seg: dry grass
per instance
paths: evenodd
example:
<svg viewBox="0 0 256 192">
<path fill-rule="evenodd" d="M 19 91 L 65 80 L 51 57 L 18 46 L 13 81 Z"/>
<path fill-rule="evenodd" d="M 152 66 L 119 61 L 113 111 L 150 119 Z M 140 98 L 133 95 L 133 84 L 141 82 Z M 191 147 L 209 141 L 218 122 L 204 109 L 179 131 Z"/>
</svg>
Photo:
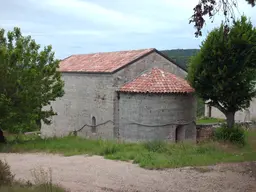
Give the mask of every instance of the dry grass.
<svg viewBox="0 0 256 192">
<path fill-rule="evenodd" d="M 32 171 L 32 175 L 35 179 L 33 183 L 29 181 L 15 181 L 14 179 L 14 175 L 11 173 L 9 165 L 5 162 L 0 161 L 0 173 L 1 171 L 0 180 L 0 191 L 3 192 L 68 192 L 61 187 L 52 183 L 52 173 L 50 169 L 48 171 L 42 170 L 44 169 L 34 170 Z"/>
</svg>

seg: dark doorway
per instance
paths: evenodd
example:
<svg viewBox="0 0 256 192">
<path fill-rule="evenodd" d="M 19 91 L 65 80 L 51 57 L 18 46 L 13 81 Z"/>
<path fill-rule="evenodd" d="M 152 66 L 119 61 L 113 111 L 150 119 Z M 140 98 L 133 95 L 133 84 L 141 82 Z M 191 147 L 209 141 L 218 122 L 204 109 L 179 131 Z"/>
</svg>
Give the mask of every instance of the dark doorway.
<svg viewBox="0 0 256 192">
<path fill-rule="evenodd" d="M 184 130 L 183 126 L 179 125 L 178 125 L 175 132 L 175 141 L 178 142 L 185 140 L 184 139 Z"/>
<path fill-rule="evenodd" d="M 96 133 L 96 119 L 93 115 L 92 120 L 92 133 Z"/>
</svg>

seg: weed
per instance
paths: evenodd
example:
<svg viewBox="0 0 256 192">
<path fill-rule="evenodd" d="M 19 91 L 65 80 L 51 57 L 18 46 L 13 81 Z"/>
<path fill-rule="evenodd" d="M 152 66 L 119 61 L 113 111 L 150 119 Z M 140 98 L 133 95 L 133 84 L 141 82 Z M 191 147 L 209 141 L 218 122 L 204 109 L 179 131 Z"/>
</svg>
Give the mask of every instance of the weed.
<svg viewBox="0 0 256 192">
<path fill-rule="evenodd" d="M 59 186 L 53 184 L 52 181 L 52 173 L 50 168 L 48 173 L 42 169 L 38 171 L 34 170 L 32 172 L 32 176 L 33 176 L 35 180 L 33 184 L 29 181 L 23 182 L 25 181 L 15 181 L 14 179 L 14 175 L 11 173 L 9 165 L 7 163 L 0 160 L 0 191 L 3 192 L 66 192 L 66 190 L 65 190 Z"/>
<path fill-rule="evenodd" d="M 10 170 L 10 166 L 7 163 L 0 160 L 0 186 L 5 185 L 10 185 L 12 184 L 14 180 L 14 176 L 11 172 Z"/>
</svg>

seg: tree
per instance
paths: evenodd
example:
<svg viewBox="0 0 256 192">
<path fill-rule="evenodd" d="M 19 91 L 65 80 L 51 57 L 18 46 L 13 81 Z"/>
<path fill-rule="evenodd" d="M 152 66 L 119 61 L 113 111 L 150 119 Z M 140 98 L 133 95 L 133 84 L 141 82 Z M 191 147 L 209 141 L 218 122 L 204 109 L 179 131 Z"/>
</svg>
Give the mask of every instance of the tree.
<svg viewBox="0 0 256 192">
<path fill-rule="evenodd" d="M 190 23 L 194 23 L 194 27 L 196 28 L 195 36 L 197 37 L 202 35 L 202 31 L 201 31 L 205 23 L 205 19 L 204 18 L 208 16 L 211 20 L 217 13 L 223 12 L 225 25 L 224 30 L 227 33 L 229 29 L 228 24 L 230 20 L 230 18 L 233 22 L 235 17 L 234 10 L 238 8 L 237 0 L 199 0 L 199 3 L 193 8 L 194 14 L 191 16 Z M 255 6 L 256 2 L 256 0 L 244 0 L 253 7 Z"/>
<path fill-rule="evenodd" d="M 4 29 L 0 29 L 0 128 L 1 128 L 10 132 L 21 132 L 34 130 L 36 127 L 36 123 L 38 119 L 42 120 L 46 123 L 51 123 L 48 118 L 56 114 L 51 108 L 47 110 L 42 110 L 44 106 L 48 105 L 57 98 L 63 96 L 64 92 L 63 88 L 64 83 L 61 79 L 61 74 L 58 70 L 59 60 L 55 59 L 51 46 L 44 47 L 40 51 L 40 45 L 35 42 L 30 36 L 23 37 L 19 28 L 14 28 L 14 30 L 6 33 Z"/>
<path fill-rule="evenodd" d="M 205 101 L 209 101 L 210 105 L 215 107 L 225 114 L 228 127 L 233 127 L 234 123 L 234 116 L 236 111 L 243 109 L 248 108 L 252 98 L 256 96 L 256 92 L 255 88 L 256 82 L 256 36 L 256 29 L 253 27 L 251 22 L 243 15 L 240 20 L 234 21 L 227 35 L 224 34 L 224 24 L 210 32 L 205 41 L 203 41 L 199 53 L 191 59 L 191 63 L 189 64 L 188 75 L 188 80 L 195 89 L 200 98 L 201 98 Z"/>
</svg>

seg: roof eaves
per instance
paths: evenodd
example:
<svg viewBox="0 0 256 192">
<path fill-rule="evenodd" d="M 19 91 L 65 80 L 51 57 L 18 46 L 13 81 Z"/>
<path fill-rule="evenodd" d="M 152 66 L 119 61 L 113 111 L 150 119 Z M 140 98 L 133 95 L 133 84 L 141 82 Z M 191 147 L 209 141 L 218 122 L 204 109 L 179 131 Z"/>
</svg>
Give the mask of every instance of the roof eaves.
<svg viewBox="0 0 256 192">
<path fill-rule="evenodd" d="M 118 89 L 120 90 L 116 90 L 117 92 L 126 93 L 130 93 L 145 94 L 187 94 L 195 92 L 191 90 L 192 91 L 144 91 L 128 90 L 122 90 Z"/>
</svg>

